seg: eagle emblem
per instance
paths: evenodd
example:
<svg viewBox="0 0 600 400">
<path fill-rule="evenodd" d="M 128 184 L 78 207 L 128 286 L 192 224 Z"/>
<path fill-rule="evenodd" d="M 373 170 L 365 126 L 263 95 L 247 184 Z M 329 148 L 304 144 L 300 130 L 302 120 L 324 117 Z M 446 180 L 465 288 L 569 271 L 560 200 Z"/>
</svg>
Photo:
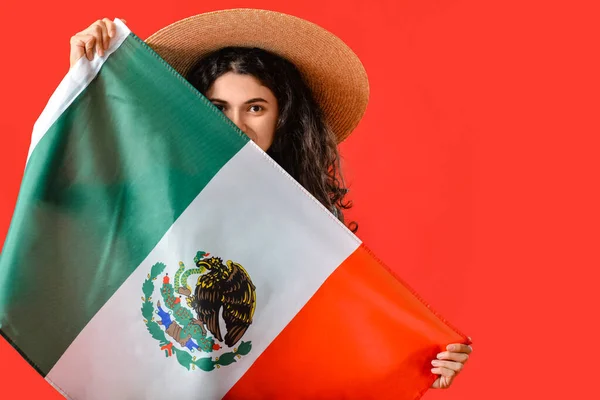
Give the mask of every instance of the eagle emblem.
<svg viewBox="0 0 600 400">
<path fill-rule="evenodd" d="M 175 355 L 180 364 L 189 369 L 199 369 L 209 371 L 234 362 L 251 351 L 251 342 L 242 340 L 252 323 L 256 305 L 256 289 L 246 269 L 239 263 L 229 260 L 224 263 L 222 259 L 200 250 L 194 258 L 195 267 L 188 269 L 181 260 L 174 274 L 169 275 L 166 265 L 160 262 L 153 265 L 142 287 L 143 294 L 141 309 L 144 323 L 151 336 L 159 341 L 160 348 L 168 358 Z M 188 284 L 189 277 L 199 275 L 193 285 Z M 162 275 L 162 285 L 158 286 L 154 284 Z M 153 297 L 158 299 L 154 302 Z"/>
<path fill-rule="evenodd" d="M 199 276 L 193 295 L 189 287 L 179 289 L 179 293 L 188 297 L 188 304 L 197 312 L 197 318 L 193 321 L 200 326 L 204 334 L 206 334 L 204 325 L 216 339 L 230 347 L 238 342 L 251 324 L 255 309 L 256 298 L 255 289 L 249 275 L 241 265 L 230 260 L 223 264 L 222 259 L 217 257 L 212 257 L 205 260 L 200 260 L 195 263 L 198 267 L 206 269 L 208 273 Z M 222 316 L 226 326 L 227 332 L 224 339 L 220 330 L 219 319 L 219 310 L 223 309 Z"/>
</svg>

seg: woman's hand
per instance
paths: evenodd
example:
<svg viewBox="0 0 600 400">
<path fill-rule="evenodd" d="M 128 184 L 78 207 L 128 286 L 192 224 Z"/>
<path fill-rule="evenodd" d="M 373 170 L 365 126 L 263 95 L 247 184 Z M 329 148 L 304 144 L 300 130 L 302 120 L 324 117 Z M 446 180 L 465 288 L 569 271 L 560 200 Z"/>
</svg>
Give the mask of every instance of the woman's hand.
<svg viewBox="0 0 600 400">
<path fill-rule="evenodd" d="M 104 51 L 107 50 L 110 44 L 110 40 L 116 33 L 116 26 L 114 22 L 107 18 L 95 22 L 87 28 L 71 37 L 70 44 L 70 68 L 72 68 L 79 59 L 85 55 L 90 62 L 94 57 L 94 51 L 97 51 L 100 56 L 104 56 Z M 124 23 L 127 21 L 121 19 Z"/>
<path fill-rule="evenodd" d="M 472 351 L 472 347 L 468 345 L 458 343 L 447 345 L 446 350 L 438 354 L 436 359 L 431 362 L 434 367 L 430 370 L 435 374 L 440 375 L 434 382 L 431 387 L 435 389 L 446 389 L 451 385 L 453 380 L 462 369 L 469 358 L 469 355 Z"/>
</svg>

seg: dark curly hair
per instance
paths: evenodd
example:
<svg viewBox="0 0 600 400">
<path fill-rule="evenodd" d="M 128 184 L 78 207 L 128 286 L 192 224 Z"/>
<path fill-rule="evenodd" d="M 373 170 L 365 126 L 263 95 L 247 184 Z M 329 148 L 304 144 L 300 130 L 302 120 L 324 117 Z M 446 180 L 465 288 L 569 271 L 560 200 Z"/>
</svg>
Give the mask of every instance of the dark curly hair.
<svg viewBox="0 0 600 400">
<path fill-rule="evenodd" d="M 189 72 L 186 79 L 204 95 L 218 78 L 228 72 L 251 75 L 272 91 L 278 102 L 279 114 L 273 143 L 266 153 L 273 159 L 340 220 L 344 222 L 343 210 L 352 207 L 352 202 L 343 200 L 348 191 L 345 186 L 340 167 L 340 160 L 335 136 L 326 123 L 321 109 L 298 69 L 288 60 L 260 48 L 234 47 L 225 47 L 199 59 Z M 348 225 L 354 233 L 359 228 L 355 221 Z"/>
</svg>

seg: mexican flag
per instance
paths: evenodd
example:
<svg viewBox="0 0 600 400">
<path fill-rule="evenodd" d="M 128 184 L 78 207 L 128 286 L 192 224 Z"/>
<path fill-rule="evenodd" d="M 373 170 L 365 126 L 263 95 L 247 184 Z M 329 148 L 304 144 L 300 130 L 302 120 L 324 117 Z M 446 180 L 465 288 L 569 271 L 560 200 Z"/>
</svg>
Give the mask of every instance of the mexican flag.
<svg viewBox="0 0 600 400">
<path fill-rule="evenodd" d="M 70 399 L 178 399 L 337 398 L 418 399 L 435 380 L 429 361 L 450 342 L 468 342 L 467 338 L 434 313 L 426 303 L 387 268 L 351 232 L 119 20 L 118 32 L 105 55 L 90 62 L 83 57 L 61 82 L 36 123 L 18 201 L 0 260 L 0 332 L 46 380 Z"/>
</svg>

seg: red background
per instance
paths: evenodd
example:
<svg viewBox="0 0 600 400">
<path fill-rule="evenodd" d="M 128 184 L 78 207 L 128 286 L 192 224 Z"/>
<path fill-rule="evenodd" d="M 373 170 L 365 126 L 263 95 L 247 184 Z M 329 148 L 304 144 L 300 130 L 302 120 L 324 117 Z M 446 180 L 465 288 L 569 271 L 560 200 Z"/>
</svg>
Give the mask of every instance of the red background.
<svg viewBox="0 0 600 400">
<path fill-rule="evenodd" d="M 595 348 L 600 332 L 591 326 L 598 313 L 599 221 L 598 107 L 599 103 L 598 12 L 578 2 L 507 1 L 496 4 L 479 0 L 365 1 L 312 1 L 288 3 L 270 0 L 205 2 L 172 0 L 168 1 L 40 2 L 5 0 L 0 3 L 0 69 L 1 104 L 0 133 L 0 241 L 6 235 L 22 177 L 32 126 L 68 68 L 69 38 L 101 17 L 124 17 L 132 31 L 144 39 L 158 29 L 178 19 L 209 10 L 245 6 L 277 10 L 306 18 L 337 34 L 359 54 L 371 79 L 371 100 L 364 120 L 341 148 L 355 206 L 349 215 L 360 223 L 358 236 L 430 302 L 431 306 L 472 337 L 475 351 L 463 372 L 448 391 L 429 391 L 424 399 L 590 399 L 598 364 Z M 61 398 L 0 338 L 0 398 Z M 324 344 L 324 353 L 335 344 Z"/>
</svg>

